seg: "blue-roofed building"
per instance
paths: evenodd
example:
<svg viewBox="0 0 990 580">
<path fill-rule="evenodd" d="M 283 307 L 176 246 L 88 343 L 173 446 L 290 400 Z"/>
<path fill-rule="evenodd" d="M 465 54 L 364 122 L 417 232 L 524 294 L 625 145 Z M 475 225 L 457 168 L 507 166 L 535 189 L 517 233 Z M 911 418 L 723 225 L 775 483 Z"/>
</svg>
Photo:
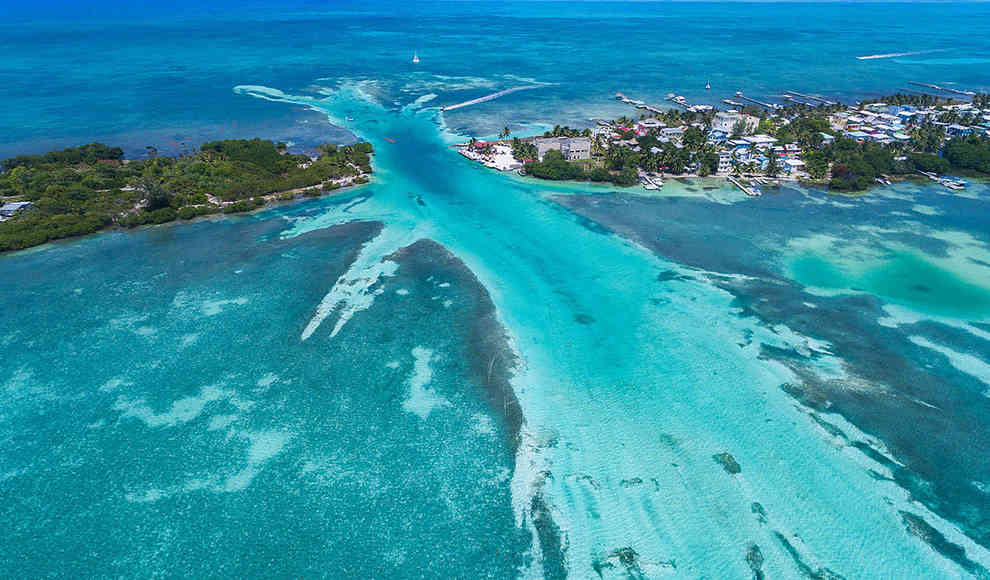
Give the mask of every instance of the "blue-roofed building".
<svg viewBox="0 0 990 580">
<path fill-rule="evenodd" d="M 714 144 L 721 144 L 726 142 L 729 135 L 725 131 L 717 130 L 713 130 L 709 132 L 707 139 L 708 142 Z"/>
<path fill-rule="evenodd" d="M 946 127 L 946 135 L 949 137 L 959 137 L 971 135 L 973 131 L 972 127 L 962 125 L 958 124 L 952 124 Z"/>
<path fill-rule="evenodd" d="M 5 204 L 0 208 L 0 217 L 5 218 L 9 218 L 24 210 L 28 209 L 33 206 L 33 202 L 24 201 L 22 202 L 13 202 Z"/>
</svg>

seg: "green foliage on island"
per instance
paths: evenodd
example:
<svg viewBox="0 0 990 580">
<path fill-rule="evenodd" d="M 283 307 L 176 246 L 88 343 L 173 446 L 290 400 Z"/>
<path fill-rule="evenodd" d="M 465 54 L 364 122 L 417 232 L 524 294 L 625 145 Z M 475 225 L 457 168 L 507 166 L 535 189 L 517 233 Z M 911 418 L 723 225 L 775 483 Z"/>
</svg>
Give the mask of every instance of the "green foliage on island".
<svg viewBox="0 0 990 580">
<path fill-rule="evenodd" d="M 939 135 L 942 130 L 937 127 L 921 127 L 912 141 L 916 146 L 907 151 L 903 145 L 883 145 L 871 142 L 858 143 L 851 139 L 839 137 L 834 144 L 815 150 L 806 151 L 804 155 L 808 171 L 812 178 L 820 179 L 825 177 L 831 163 L 832 176 L 828 183 L 829 189 L 839 191 L 863 191 L 872 186 L 877 178 L 883 175 L 907 175 L 920 171 L 944 174 L 957 170 L 967 170 L 990 175 L 990 139 L 976 135 L 951 139 L 941 145 Z M 936 153 L 941 147 L 941 155 Z"/>
<path fill-rule="evenodd" d="M 794 143 L 803 148 L 816 148 L 821 145 L 823 138 L 821 132 L 830 133 L 829 121 L 822 117 L 799 117 L 775 130 L 775 136 L 779 143 L 785 144 Z"/>
<path fill-rule="evenodd" d="M 567 126 L 556 125 L 551 131 L 544 132 L 544 137 L 590 137 L 591 133 L 590 129 L 573 129 Z"/>
<path fill-rule="evenodd" d="M 699 164 L 698 171 L 699 176 L 705 177 L 714 174 L 718 170 L 719 158 L 718 154 L 710 150 L 706 150 L 698 155 L 698 160 Z"/>
<path fill-rule="evenodd" d="M 965 168 L 986 172 L 990 169 L 990 141 L 975 136 L 968 138 L 955 138 L 946 143 L 943 156 L 921 151 L 904 151 L 870 142 L 858 143 L 852 139 L 840 138 L 834 144 L 817 151 L 809 151 L 804 155 L 812 178 L 824 178 L 830 162 L 832 165 L 832 176 L 828 183 L 829 189 L 839 191 L 863 191 L 872 186 L 877 177 L 884 175 L 905 175 L 923 171 L 941 174 L 948 173 L 955 169 Z"/>
<path fill-rule="evenodd" d="M 260 139 L 205 142 L 198 151 L 177 157 L 162 157 L 152 154 L 148 159 L 124 161 L 122 149 L 97 143 L 36 155 L 23 155 L 4 160 L 0 177 L 0 195 L 4 201 L 30 201 L 33 207 L 0 224 L 0 251 L 26 248 L 51 240 L 91 233 L 112 225 L 127 227 L 161 223 L 211 214 L 249 211 L 264 205 L 274 193 L 278 199 L 293 198 L 296 192 L 317 195 L 323 190 L 340 187 L 328 181 L 350 177 L 355 183 L 368 181 L 362 175 L 371 172 L 372 147 L 368 142 L 345 146 L 321 145 L 316 160 L 304 155 L 287 154 L 284 145 Z"/>
<path fill-rule="evenodd" d="M 82 163 L 91 164 L 101 161 L 118 161 L 123 159 L 124 154 L 122 149 L 118 147 L 109 147 L 101 143 L 96 142 L 78 147 L 73 147 L 36 155 L 22 155 L 3 160 L 2 168 L 5 173 L 18 167 L 35 168 L 53 164 L 68 165 L 73 165 Z"/>
<path fill-rule="evenodd" d="M 982 138 L 974 134 L 967 137 L 957 137 L 947 142 L 943 149 L 943 157 L 953 166 L 958 168 L 978 171 L 983 173 L 990 174 L 990 139 Z"/>
<path fill-rule="evenodd" d="M 514 158 L 521 161 L 528 159 L 533 160 L 537 159 L 538 154 L 536 146 L 530 142 L 524 142 L 517 137 L 512 140 L 511 144 L 512 154 Z"/>
<path fill-rule="evenodd" d="M 543 161 L 527 163 L 525 169 L 527 174 L 538 178 L 552 180 L 588 180 L 598 182 L 609 182 L 619 186 L 629 186 L 638 182 L 635 169 L 627 168 L 612 172 L 604 168 L 599 167 L 588 170 L 586 164 L 566 161 L 560 151 L 550 150 L 544 156 Z"/>
<path fill-rule="evenodd" d="M 834 143 L 819 150 L 807 151 L 804 156 L 809 172 L 813 178 L 824 178 L 828 169 L 828 164 L 832 163 L 832 176 L 828 183 L 829 189 L 840 191 L 860 191 L 871 187 L 879 176 L 885 174 L 901 174 L 913 171 L 913 166 L 896 160 L 897 154 L 893 149 L 873 142 L 860 142 L 840 136 Z"/>
</svg>

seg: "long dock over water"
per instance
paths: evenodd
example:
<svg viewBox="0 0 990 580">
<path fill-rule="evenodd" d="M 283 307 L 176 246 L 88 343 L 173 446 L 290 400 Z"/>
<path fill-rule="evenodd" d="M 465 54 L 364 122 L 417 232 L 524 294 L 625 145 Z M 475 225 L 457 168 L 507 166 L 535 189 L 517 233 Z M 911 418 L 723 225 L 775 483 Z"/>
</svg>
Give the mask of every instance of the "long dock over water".
<svg viewBox="0 0 990 580">
<path fill-rule="evenodd" d="M 744 192 L 747 196 L 760 196 L 761 194 L 758 190 L 748 187 L 732 176 L 728 176 L 728 180 L 734 185 Z"/>
<path fill-rule="evenodd" d="M 791 90 L 787 90 L 784 92 L 789 94 L 819 102 L 829 106 L 835 105 L 838 103 L 814 95 L 806 94 Z"/>
<path fill-rule="evenodd" d="M 493 100 L 498 98 L 515 92 L 541 88 L 546 85 L 526 85 L 507 89 L 478 98 L 448 106 L 441 107 L 441 111 L 448 111 L 457 109 Z"/>
<path fill-rule="evenodd" d="M 768 109 L 773 110 L 777 108 L 777 106 L 773 104 L 761 101 L 745 96 L 741 92 L 737 92 L 735 96 L 745 101 L 753 103 Z"/>
</svg>

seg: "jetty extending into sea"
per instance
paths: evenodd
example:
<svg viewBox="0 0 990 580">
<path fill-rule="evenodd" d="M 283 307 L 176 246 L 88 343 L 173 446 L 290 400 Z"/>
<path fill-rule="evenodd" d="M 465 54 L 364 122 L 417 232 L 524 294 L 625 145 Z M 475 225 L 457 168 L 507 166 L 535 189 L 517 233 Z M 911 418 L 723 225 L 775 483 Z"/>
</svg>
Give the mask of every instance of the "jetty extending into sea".
<svg viewBox="0 0 990 580">
<path fill-rule="evenodd" d="M 732 184 L 736 186 L 741 190 L 747 195 L 753 197 L 760 196 L 761 194 L 760 190 L 755 188 L 750 187 L 744 184 L 739 180 L 732 176 L 728 176 L 727 178 Z"/>
<path fill-rule="evenodd" d="M 818 96 L 803 93 L 792 90 L 785 90 L 785 93 L 800 97 L 814 101 L 816 101 L 828 106 L 836 105 L 837 103 Z"/>
<path fill-rule="evenodd" d="M 745 101 L 761 106 L 770 110 L 775 110 L 779 106 L 774 104 L 761 101 L 746 96 L 740 91 L 735 92 L 735 96 Z"/>
</svg>

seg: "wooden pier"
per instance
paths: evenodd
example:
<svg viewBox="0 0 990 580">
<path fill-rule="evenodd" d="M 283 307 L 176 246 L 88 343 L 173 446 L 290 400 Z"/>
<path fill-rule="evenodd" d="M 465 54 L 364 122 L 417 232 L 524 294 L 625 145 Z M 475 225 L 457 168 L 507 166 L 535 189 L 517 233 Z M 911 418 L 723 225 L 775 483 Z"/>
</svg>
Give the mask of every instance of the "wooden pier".
<svg viewBox="0 0 990 580">
<path fill-rule="evenodd" d="M 789 94 L 819 102 L 826 105 L 830 106 L 838 104 L 838 103 L 814 95 L 806 94 L 791 90 L 785 90 L 785 93 L 789 93 Z"/>
<path fill-rule="evenodd" d="M 789 94 L 784 94 L 783 97 L 787 100 L 791 102 L 811 107 L 815 107 L 819 104 L 814 102 L 808 101 L 803 101 Z"/>
<path fill-rule="evenodd" d="M 744 192 L 747 196 L 759 196 L 762 194 L 760 192 L 749 187 L 748 187 L 732 176 L 728 176 L 728 180 L 734 185 Z"/>
<path fill-rule="evenodd" d="M 775 110 L 778 106 L 773 104 L 760 101 L 746 96 L 741 92 L 737 92 L 735 96 L 745 101 L 750 102 L 771 110 Z"/>
</svg>

